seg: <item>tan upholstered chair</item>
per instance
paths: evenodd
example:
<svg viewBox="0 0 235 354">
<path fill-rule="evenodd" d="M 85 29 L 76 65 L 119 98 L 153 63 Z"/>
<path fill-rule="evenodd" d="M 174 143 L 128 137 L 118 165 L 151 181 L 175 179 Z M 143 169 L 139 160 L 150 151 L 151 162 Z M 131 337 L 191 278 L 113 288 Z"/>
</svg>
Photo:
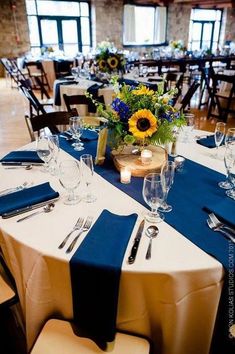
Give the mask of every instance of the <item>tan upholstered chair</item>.
<svg viewBox="0 0 235 354">
<path fill-rule="evenodd" d="M 98 347 L 92 340 L 80 337 L 74 334 L 71 322 L 52 319 L 46 323 L 41 332 L 30 354 L 99 354 L 106 353 Z M 113 354 L 148 354 L 150 350 L 149 342 L 145 339 L 131 335 L 117 332 L 114 346 L 110 353 Z"/>
</svg>

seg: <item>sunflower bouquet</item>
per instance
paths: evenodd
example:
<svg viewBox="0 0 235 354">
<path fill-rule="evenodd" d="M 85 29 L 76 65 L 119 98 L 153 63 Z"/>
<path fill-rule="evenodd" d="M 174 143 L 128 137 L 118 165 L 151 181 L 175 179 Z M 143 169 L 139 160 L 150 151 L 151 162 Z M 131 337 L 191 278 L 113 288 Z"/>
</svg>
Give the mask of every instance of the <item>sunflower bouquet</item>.
<svg viewBox="0 0 235 354">
<path fill-rule="evenodd" d="M 106 109 L 103 104 L 98 104 L 97 110 L 99 115 L 107 119 L 107 124 L 109 131 L 109 145 L 114 149 L 120 148 L 126 145 L 136 145 L 140 147 L 151 144 L 156 145 L 163 144 L 169 142 L 174 141 L 174 134 L 176 127 L 181 127 L 184 123 L 184 118 L 181 113 L 171 106 L 170 102 L 177 90 L 173 89 L 164 94 L 163 81 L 158 87 L 158 91 L 154 91 L 141 84 L 135 88 L 125 84 L 120 87 L 116 78 L 113 82 L 115 93 L 115 97 L 111 105 Z"/>
<path fill-rule="evenodd" d="M 98 69 L 102 72 L 110 73 L 110 74 L 114 72 L 123 71 L 124 70 L 125 62 L 123 54 L 117 52 L 117 50 L 112 43 L 111 43 L 107 41 L 102 41 L 97 47 L 97 53 L 95 57 L 95 60 L 97 64 Z"/>
</svg>

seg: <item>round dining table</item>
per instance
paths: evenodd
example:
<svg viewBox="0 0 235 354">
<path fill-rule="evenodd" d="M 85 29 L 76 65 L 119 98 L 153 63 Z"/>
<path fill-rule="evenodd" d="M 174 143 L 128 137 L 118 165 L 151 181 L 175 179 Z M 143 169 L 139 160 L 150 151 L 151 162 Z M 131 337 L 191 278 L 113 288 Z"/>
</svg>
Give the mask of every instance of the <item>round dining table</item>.
<svg viewBox="0 0 235 354">
<path fill-rule="evenodd" d="M 143 233 L 134 264 L 127 263 L 138 227 L 148 208 L 109 182 L 96 172 L 93 177 L 92 190 L 97 199 L 93 204 L 82 201 L 75 205 L 64 205 L 63 198 L 65 191 L 60 183 L 58 176 L 47 173 L 38 166 L 34 166 L 30 171 L 23 168 L 8 169 L 0 165 L 0 190 L 22 184 L 26 181 L 35 185 L 45 182 L 50 182 L 51 187 L 61 194 L 51 213 L 42 213 L 22 222 L 16 222 L 22 214 L 6 219 L 0 218 L 0 245 L 6 261 L 15 279 L 23 316 L 28 348 L 29 351 L 47 319 L 55 317 L 69 320 L 73 319 L 72 293 L 69 261 L 88 234 L 82 234 L 72 252 L 67 254 L 64 249 L 58 249 L 59 245 L 75 224 L 79 217 L 93 216 L 93 224 L 104 209 L 119 215 L 128 215 L 136 212 L 138 216 L 122 262 L 119 290 L 117 319 L 116 320 L 117 329 L 148 337 L 152 341 L 154 354 L 209 354 L 220 296 L 223 283 L 224 271 L 222 264 L 213 257 L 205 252 L 164 221 L 158 224 L 159 233 L 152 243 L 152 257 L 148 261 L 145 257 L 150 239 Z M 193 140 L 189 143 L 177 142 L 177 154 L 224 174 L 225 170 L 223 160 L 224 147 L 220 147 L 220 158 L 214 159 L 211 151 Z M 59 161 L 66 159 L 75 159 L 61 148 L 59 155 Z M 85 193 L 82 179 L 77 191 L 81 196 Z M 35 149 L 35 143 L 31 143 L 21 149 Z M 194 135 L 206 133 L 197 130 Z M 119 184 L 119 173 L 117 172 L 116 179 Z M 149 224 L 145 223 L 144 232 Z M 186 224 L 191 220 L 184 220 Z"/>
</svg>

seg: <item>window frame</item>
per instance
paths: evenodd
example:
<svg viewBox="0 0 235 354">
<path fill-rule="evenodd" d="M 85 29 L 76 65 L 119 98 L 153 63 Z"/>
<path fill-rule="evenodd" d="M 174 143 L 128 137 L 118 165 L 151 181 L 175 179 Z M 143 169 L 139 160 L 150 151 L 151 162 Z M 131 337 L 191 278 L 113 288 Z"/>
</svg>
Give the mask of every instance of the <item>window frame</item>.
<svg viewBox="0 0 235 354">
<path fill-rule="evenodd" d="M 63 39 L 62 30 L 62 20 L 75 20 L 77 23 L 77 29 L 78 41 L 77 45 L 79 53 L 83 51 L 82 50 L 83 46 L 88 47 L 88 45 L 82 43 L 82 39 L 81 22 L 81 18 L 88 18 L 89 22 L 90 38 L 90 43 L 89 47 L 92 48 L 93 44 L 92 36 L 91 19 L 91 4 L 89 0 L 57 0 L 55 1 L 72 2 L 79 3 L 80 8 L 80 3 L 85 2 L 88 6 L 88 16 L 82 16 L 80 11 L 80 16 L 67 16 L 49 15 L 51 14 L 46 15 L 42 15 L 38 14 L 37 0 L 33 0 L 35 1 L 36 14 L 28 14 L 26 7 L 27 20 L 31 17 L 36 17 L 38 27 L 39 41 L 39 45 L 32 45 L 30 41 L 30 47 L 32 50 L 36 48 L 40 50 L 45 47 L 42 40 L 42 30 L 40 20 L 54 20 L 57 22 L 58 42 L 59 49 L 63 51 L 64 45 L 69 43 L 64 43 Z"/>
<path fill-rule="evenodd" d="M 122 44 L 124 48 L 131 47 L 129 48 L 142 47 L 158 47 L 162 46 L 167 45 L 167 34 L 168 16 L 168 6 L 164 6 L 166 9 L 166 15 L 165 34 L 165 41 L 158 44 L 145 44 L 147 43 L 139 44 L 124 44 L 124 34 L 125 30 L 124 15 L 124 6 L 127 5 L 131 5 L 137 7 L 153 7 L 155 10 L 156 12 L 156 8 L 160 7 L 162 7 L 157 5 L 151 4 L 138 4 L 131 2 L 125 2 L 124 0 L 123 5 L 123 23 L 122 40 Z M 155 20 L 154 22 L 154 28 L 156 27 Z"/>
<path fill-rule="evenodd" d="M 212 8 L 205 9 L 203 8 L 202 10 L 212 10 L 221 11 L 221 16 L 220 21 L 212 20 L 197 20 L 191 19 L 191 15 L 190 18 L 190 28 L 192 28 L 194 23 L 199 23 L 202 25 L 202 29 L 200 41 L 200 50 L 202 50 L 203 36 L 203 32 L 204 26 L 207 22 L 208 23 L 212 24 L 212 30 L 210 42 L 210 47 L 207 49 L 212 52 L 213 43 L 216 43 L 217 45 L 218 46 L 220 42 L 220 38 L 222 26 L 223 10 L 221 9 L 210 9 Z M 219 31 L 217 41 L 213 40 L 215 27 L 216 22 L 219 22 Z M 193 40 L 193 36 L 188 42 L 188 47 L 191 48 L 190 50 L 192 50 L 192 47 L 193 42 L 198 42 L 195 40 Z M 193 7 L 191 11 L 196 10 L 201 10 Z"/>
</svg>

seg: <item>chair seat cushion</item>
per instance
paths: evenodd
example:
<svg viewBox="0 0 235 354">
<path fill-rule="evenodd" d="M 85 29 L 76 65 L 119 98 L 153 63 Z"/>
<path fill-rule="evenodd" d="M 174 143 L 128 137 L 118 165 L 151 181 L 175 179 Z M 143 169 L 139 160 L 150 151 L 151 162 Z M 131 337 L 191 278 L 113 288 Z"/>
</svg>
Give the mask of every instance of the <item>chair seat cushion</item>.
<svg viewBox="0 0 235 354">
<path fill-rule="evenodd" d="M 66 321 L 51 319 L 44 326 L 30 354 L 87 354 L 106 353 L 98 347 L 92 340 L 80 337 L 74 334 L 72 323 Z M 113 350 L 109 351 L 113 354 L 149 354 L 149 342 L 145 339 L 130 335 L 121 333 L 117 333 Z"/>
</svg>

